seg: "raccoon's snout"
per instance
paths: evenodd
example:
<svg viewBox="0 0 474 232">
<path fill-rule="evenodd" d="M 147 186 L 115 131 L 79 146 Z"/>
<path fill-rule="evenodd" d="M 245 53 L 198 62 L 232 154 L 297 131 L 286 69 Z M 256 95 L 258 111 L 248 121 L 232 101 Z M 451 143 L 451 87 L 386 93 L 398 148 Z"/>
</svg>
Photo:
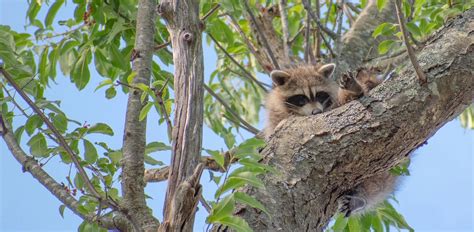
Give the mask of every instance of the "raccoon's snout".
<svg viewBox="0 0 474 232">
<path fill-rule="evenodd" d="M 316 115 L 317 114 L 322 113 L 322 110 L 318 109 L 313 109 L 311 113 L 312 115 Z"/>
</svg>

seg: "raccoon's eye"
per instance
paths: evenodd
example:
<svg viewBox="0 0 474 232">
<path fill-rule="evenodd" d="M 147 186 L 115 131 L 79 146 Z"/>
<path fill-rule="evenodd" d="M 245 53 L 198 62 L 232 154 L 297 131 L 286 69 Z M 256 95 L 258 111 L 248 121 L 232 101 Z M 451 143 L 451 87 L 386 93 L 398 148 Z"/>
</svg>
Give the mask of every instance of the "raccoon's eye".
<svg viewBox="0 0 474 232">
<path fill-rule="evenodd" d="M 324 103 L 329 99 L 330 99 L 330 97 L 328 93 L 324 92 L 320 92 L 316 93 L 315 97 L 315 101 L 316 101 L 323 104 Z"/>
<path fill-rule="evenodd" d="M 285 101 L 288 103 L 295 106 L 301 107 L 308 103 L 309 101 L 309 99 L 304 95 L 297 95 L 290 97 Z"/>
</svg>

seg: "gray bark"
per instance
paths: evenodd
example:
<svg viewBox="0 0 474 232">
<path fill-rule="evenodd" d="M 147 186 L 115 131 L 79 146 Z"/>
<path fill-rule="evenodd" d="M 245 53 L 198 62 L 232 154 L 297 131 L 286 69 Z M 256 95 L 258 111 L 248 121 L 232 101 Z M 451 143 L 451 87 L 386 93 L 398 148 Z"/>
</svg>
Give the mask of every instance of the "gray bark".
<svg viewBox="0 0 474 232">
<path fill-rule="evenodd" d="M 167 26 L 170 33 L 173 50 L 173 58 L 175 71 L 174 76 L 175 110 L 174 126 L 172 136 L 172 156 L 168 181 L 168 186 L 165 201 L 164 223 L 168 228 L 159 228 L 164 231 L 192 231 L 194 219 L 194 212 L 193 205 L 199 197 L 200 185 L 190 184 L 192 177 L 200 176 L 202 170 L 193 175 L 200 159 L 202 140 L 203 102 L 203 78 L 204 72 L 202 44 L 202 27 L 199 15 L 199 1 L 191 0 L 163 0 L 158 9 L 160 14 L 167 22 Z M 180 210 L 172 208 L 182 204 L 178 207 L 189 207 Z M 188 199 L 177 199 L 188 195 Z"/>
<path fill-rule="evenodd" d="M 144 155 L 146 143 L 146 119 L 139 121 L 139 115 L 141 110 L 144 105 L 140 100 L 142 91 L 138 89 L 131 89 L 129 94 L 124 132 L 122 168 L 122 182 L 123 204 L 124 208 L 128 209 L 128 214 L 136 228 L 140 228 L 144 231 L 157 231 L 159 224 L 152 214 L 150 209 L 146 206 L 144 187 L 145 187 L 144 176 Z M 154 45 L 155 5 L 155 1 L 151 0 L 140 0 L 138 5 L 137 18 L 137 32 L 135 47 L 136 57 L 133 62 L 133 69 L 137 74 L 131 85 L 143 84 L 148 86 L 150 82 L 153 50 Z"/>
<path fill-rule="evenodd" d="M 474 100 L 474 8 L 450 22 L 426 42 L 426 46 L 418 55 L 419 62 L 428 79 L 427 86 L 420 86 L 415 73 L 410 63 L 406 61 L 399 76 L 393 77 L 373 90 L 369 96 L 356 100 L 329 112 L 315 116 L 290 118 L 277 127 L 276 131 L 263 151 L 264 161 L 280 171 L 278 175 L 268 174 L 262 177 L 265 184 L 265 189 L 250 188 L 245 190 L 262 202 L 270 212 L 272 219 L 262 212 L 246 207 L 235 213 L 248 221 L 254 231 L 322 231 L 336 211 L 338 197 L 348 190 L 354 187 L 364 179 L 388 170 L 433 135 L 439 128 L 462 112 Z"/>
</svg>

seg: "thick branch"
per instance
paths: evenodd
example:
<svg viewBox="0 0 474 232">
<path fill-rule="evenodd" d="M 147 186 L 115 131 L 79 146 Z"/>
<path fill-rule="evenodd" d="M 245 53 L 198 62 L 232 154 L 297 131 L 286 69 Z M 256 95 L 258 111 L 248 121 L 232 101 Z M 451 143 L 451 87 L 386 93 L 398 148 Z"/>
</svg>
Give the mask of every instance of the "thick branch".
<svg viewBox="0 0 474 232">
<path fill-rule="evenodd" d="M 140 100 L 142 92 L 138 89 L 131 89 L 128 100 L 125 125 L 124 129 L 123 148 L 122 171 L 122 190 L 124 207 L 127 208 L 134 224 L 138 224 L 145 231 L 156 231 L 159 225 L 158 221 L 154 218 L 146 204 L 144 191 L 145 183 L 143 180 L 144 172 L 144 155 L 146 143 L 146 120 L 139 121 L 139 114 L 143 106 L 144 106 Z M 154 45 L 155 1 L 151 0 L 140 0 L 138 5 L 135 50 L 137 54 L 137 58 L 133 62 L 133 69 L 137 74 L 132 83 L 133 87 L 142 84 L 148 86 L 150 82 L 153 47 Z"/>
<path fill-rule="evenodd" d="M 191 0 L 164 0 L 160 2 L 160 7 L 162 15 L 167 21 L 167 27 L 170 34 L 173 47 L 174 74 L 175 106 L 175 111 L 174 126 L 172 136 L 172 155 L 164 211 L 164 223 L 171 228 L 178 228 L 184 231 L 192 231 L 194 218 L 194 211 L 189 211 L 189 216 L 177 218 L 175 206 L 186 203 L 177 201 L 192 200 L 186 199 L 176 198 L 180 192 L 180 188 L 193 173 L 196 169 L 201 154 L 202 136 L 203 108 L 203 60 L 201 22 L 199 18 L 199 1 Z"/>
<path fill-rule="evenodd" d="M 365 59 L 370 55 L 371 51 L 377 52 L 378 40 L 375 40 L 372 36 L 374 29 L 383 22 L 390 22 L 395 23 L 396 21 L 394 4 L 394 0 L 388 0 L 383 8 L 380 12 L 377 8 L 376 0 L 370 0 L 348 32 L 345 33 L 342 39 L 342 45 L 340 54 L 345 54 L 338 58 L 338 66 L 334 76 L 338 77 L 340 72 L 344 72 L 350 69 L 355 69 L 361 66 Z"/>
<path fill-rule="evenodd" d="M 326 113 L 310 117 L 293 117 L 280 125 L 262 153 L 265 157 L 264 161 L 279 170 L 279 175 L 268 174 L 262 177 L 266 189 L 248 189 L 247 192 L 261 201 L 273 217 L 270 219 L 262 212 L 249 208 L 243 208 L 237 213 L 249 222 L 254 231 L 322 231 L 336 211 L 338 198 L 346 191 L 353 188 L 364 179 L 381 172 L 386 171 L 431 137 L 440 127 L 455 117 L 474 101 L 474 8 L 451 22 L 428 41 L 426 46 L 418 55 L 421 67 L 428 77 L 427 86 L 420 86 L 411 65 L 406 61 L 398 77 L 393 77 L 376 88 L 367 96 L 349 103 Z"/>
</svg>

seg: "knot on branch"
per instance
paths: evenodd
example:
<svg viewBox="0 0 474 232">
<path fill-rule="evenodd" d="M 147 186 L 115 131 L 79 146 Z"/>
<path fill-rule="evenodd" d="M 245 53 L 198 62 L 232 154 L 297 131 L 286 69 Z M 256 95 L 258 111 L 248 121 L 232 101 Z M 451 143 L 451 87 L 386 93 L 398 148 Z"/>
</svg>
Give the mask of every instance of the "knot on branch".
<svg viewBox="0 0 474 232">
<path fill-rule="evenodd" d="M 192 33 L 184 29 L 183 30 L 181 36 L 182 39 L 187 42 L 190 43 L 193 41 L 194 37 Z"/>
</svg>

